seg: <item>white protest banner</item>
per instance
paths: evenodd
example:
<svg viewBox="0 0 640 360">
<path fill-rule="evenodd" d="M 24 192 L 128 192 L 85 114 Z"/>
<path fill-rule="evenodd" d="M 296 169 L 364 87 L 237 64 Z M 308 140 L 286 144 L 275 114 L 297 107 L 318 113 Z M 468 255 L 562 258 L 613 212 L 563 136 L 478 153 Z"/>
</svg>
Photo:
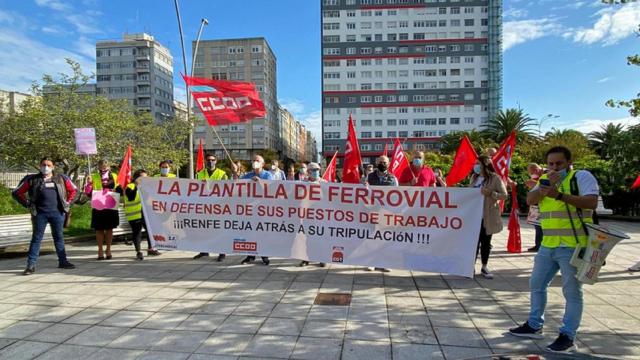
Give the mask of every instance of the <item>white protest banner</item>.
<svg viewBox="0 0 640 360">
<path fill-rule="evenodd" d="M 482 214 L 483 199 L 479 189 L 454 188 L 382 187 L 332 183 L 314 184 L 302 182 L 274 181 L 205 181 L 181 179 L 142 178 L 139 186 L 148 231 L 158 248 L 284 257 L 325 262 L 446 273 L 472 277 Z"/>
<path fill-rule="evenodd" d="M 74 132 L 76 144 L 76 155 L 90 155 L 97 154 L 96 136 L 94 128 L 75 128 Z"/>
</svg>

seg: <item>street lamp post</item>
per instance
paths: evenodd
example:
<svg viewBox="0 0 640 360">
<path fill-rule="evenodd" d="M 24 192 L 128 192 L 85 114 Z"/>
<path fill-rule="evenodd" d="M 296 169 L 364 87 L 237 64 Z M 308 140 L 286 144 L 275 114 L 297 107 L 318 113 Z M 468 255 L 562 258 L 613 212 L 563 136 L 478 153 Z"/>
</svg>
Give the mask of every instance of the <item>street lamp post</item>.
<svg viewBox="0 0 640 360">
<path fill-rule="evenodd" d="M 201 34 L 204 26 L 208 24 L 208 19 L 202 18 L 197 38 L 196 47 L 192 59 L 192 63 L 191 74 L 187 70 L 186 53 L 185 49 L 183 31 L 182 22 L 180 13 L 178 0 L 174 0 L 175 8 L 178 22 L 181 46 L 183 62 L 184 72 L 185 75 L 193 75 L 194 67 L 194 63 Z M 193 136 L 194 124 L 190 117 L 191 107 L 191 99 L 189 86 L 186 86 L 187 104 L 187 111 L 186 120 L 189 125 L 189 168 L 188 172 L 190 180 L 194 178 L 194 168 L 193 155 L 194 145 Z"/>
<path fill-rule="evenodd" d="M 548 114 L 538 122 L 538 134 L 539 138 L 542 138 L 541 133 L 541 128 L 543 123 L 548 120 L 554 118 L 559 118 L 559 116 L 557 115 L 552 114 Z"/>
</svg>

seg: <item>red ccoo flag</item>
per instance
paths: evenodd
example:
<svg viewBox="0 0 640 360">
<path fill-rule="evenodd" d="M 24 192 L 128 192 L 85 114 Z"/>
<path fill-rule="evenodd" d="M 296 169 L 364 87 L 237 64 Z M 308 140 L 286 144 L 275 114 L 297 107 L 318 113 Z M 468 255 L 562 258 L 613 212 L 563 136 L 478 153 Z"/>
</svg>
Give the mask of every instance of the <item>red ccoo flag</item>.
<svg viewBox="0 0 640 360">
<path fill-rule="evenodd" d="M 198 152 L 197 154 L 196 169 L 196 173 L 201 171 L 204 167 L 204 152 L 203 148 L 202 139 L 200 139 L 199 144 Z"/>
<path fill-rule="evenodd" d="M 631 189 L 640 188 L 640 175 L 638 175 L 638 176 L 634 182 L 631 187 Z"/>
<path fill-rule="evenodd" d="M 266 112 L 264 104 L 261 100 L 254 83 L 222 80 L 215 80 L 185 76 L 183 76 L 186 83 L 196 104 L 211 126 L 223 125 L 248 121 L 254 118 L 264 117 Z"/>
<path fill-rule="evenodd" d="M 358 144 L 352 117 L 349 114 L 348 135 L 346 145 L 343 167 L 343 176 L 342 183 L 360 183 L 360 168 L 361 162 L 360 149 Z"/>
<path fill-rule="evenodd" d="M 521 253 L 521 236 L 520 225 L 518 216 L 517 211 L 518 207 L 517 194 L 515 187 L 513 187 L 511 197 L 512 195 L 512 206 L 508 226 L 509 233 L 508 238 L 507 248 L 508 252 L 513 253 Z"/>
<path fill-rule="evenodd" d="M 496 154 L 491 159 L 494 166 L 496 172 L 506 183 L 509 175 L 509 171 L 512 155 L 514 151 L 516 144 L 516 133 L 514 130 L 503 142 L 500 147 Z"/>
<path fill-rule="evenodd" d="M 413 177 L 413 174 L 410 168 L 408 160 L 404 154 L 403 147 L 397 137 L 394 142 L 394 147 L 393 158 L 390 164 L 389 170 L 397 179 L 399 183 L 406 183 L 411 181 Z"/>
<path fill-rule="evenodd" d="M 336 151 L 330 162 L 327 167 L 322 177 L 322 178 L 328 182 L 336 182 L 336 160 L 338 152 Z"/>
<path fill-rule="evenodd" d="M 118 173 L 117 180 L 118 185 L 124 190 L 131 180 L 131 172 L 132 166 L 131 162 L 132 154 L 132 150 L 129 144 L 127 150 L 125 154 Z"/>
<path fill-rule="evenodd" d="M 449 172 L 446 177 L 447 186 L 453 186 L 466 177 L 472 170 L 477 159 L 477 155 L 468 137 L 465 135 L 462 139 L 458 149 L 457 149 L 453 164 Z"/>
<path fill-rule="evenodd" d="M 383 153 L 382 155 L 384 156 L 388 156 L 387 151 L 388 153 L 388 145 L 389 144 L 385 143 Z"/>
</svg>

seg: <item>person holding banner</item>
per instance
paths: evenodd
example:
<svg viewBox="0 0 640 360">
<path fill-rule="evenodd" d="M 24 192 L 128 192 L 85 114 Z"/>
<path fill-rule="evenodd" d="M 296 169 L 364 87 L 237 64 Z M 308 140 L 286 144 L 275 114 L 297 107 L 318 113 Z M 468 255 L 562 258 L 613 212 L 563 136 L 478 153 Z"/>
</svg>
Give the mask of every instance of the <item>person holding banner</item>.
<svg viewBox="0 0 640 360">
<path fill-rule="evenodd" d="M 390 162 L 387 156 L 382 155 L 376 159 L 376 163 L 377 169 L 368 175 L 365 182 L 365 185 L 378 186 L 399 186 L 398 181 L 396 177 L 388 171 Z M 367 267 L 367 271 L 379 270 L 385 272 L 390 272 L 390 269 L 382 268 Z"/>
<path fill-rule="evenodd" d="M 147 171 L 143 169 L 136 170 L 132 177 L 132 183 L 128 184 L 124 192 L 124 206 L 127 219 L 131 227 L 134 246 L 136 251 L 136 258 L 139 260 L 143 260 L 143 255 L 140 248 L 140 245 L 142 237 L 142 229 L 146 227 L 141 201 L 140 194 L 137 187 L 141 178 L 148 176 Z M 151 256 L 156 256 L 161 254 L 155 249 L 154 249 L 149 238 L 147 239 L 148 247 L 147 254 Z"/>
<path fill-rule="evenodd" d="M 23 206 L 30 209 L 33 231 L 28 253 L 27 266 L 22 275 L 32 275 L 35 271 L 35 267 L 39 254 L 41 244 L 47 224 L 50 225 L 59 264 L 58 267 L 64 269 L 74 269 L 75 265 L 71 264 L 66 257 L 63 234 L 63 227 L 65 216 L 70 210 L 70 205 L 76 193 L 76 187 L 68 177 L 60 174 L 53 174 L 54 166 L 53 162 L 50 158 L 46 157 L 40 160 L 40 173 L 26 176 L 12 192 L 12 197 Z"/>
<path fill-rule="evenodd" d="M 328 182 L 320 176 L 321 168 L 319 164 L 314 162 L 310 162 L 308 166 L 308 178 L 304 181 L 311 183 L 319 184 Z M 302 267 L 309 265 L 309 261 L 302 260 L 299 266 Z M 320 262 L 319 265 L 321 267 L 325 267 L 327 263 Z"/>
<path fill-rule="evenodd" d="M 294 165 L 290 165 L 287 170 L 286 179 L 286 180 L 291 181 L 295 181 L 295 169 Z"/>
<path fill-rule="evenodd" d="M 307 165 L 304 163 L 302 163 L 295 176 L 295 180 L 300 181 L 305 181 L 308 173 L 307 170 Z"/>
<path fill-rule="evenodd" d="M 435 187 L 436 182 L 436 178 L 434 172 L 428 165 L 424 164 L 424 152 L 420 151 L 414 151 L 411 163 L 410 168 L 413 175 L 412 179 L 407 183 L 400 184 L 403 185 L 425 187 Z"/>
<path fill-rule="evenodd" d="M 593 223 L 592 212 L 598 205 L 599 187 L 597 181 L 591 173 L 585 170 L 577 171 L 570 168 L 572 159 L 570 150 L 563 146 L 555 146 L 546 152 L 548 173 L 541 176 L 537 185 L 527 194 L 527 204 L 532 205 L 539 205 L 543 238 L 540 249 L 536 255 L 530 281 L 530 311 L 528 320 L 522 325 L 508 331 L 515 336 L 541 339 L 544 322 L 544 315 L 547 299 L 547 288 L 557 273 L 561 272 L 563 293 L 566 302 L 562 325 L 559 330 L 559 335 L 553 343 L 547 346 L 547 350 L 554 352 L 569 352 L 576 349 L 574 341 L 580 324 L 583 310 L 583 295 L 581 282 L 576 278 L 577 268 L 570 263 L 578 243 L 583 247 L 587 246 L 588 238 L 585 223 Z"/>
<path fill-rule="evenodd" d="M 439 168 L 435 168 L 433 169 L 436 181 L 435 184 L 436 187 L 447 187 L 447 184 L 444 176 L 443 175 L 442 170 Z"/>
<path fill-rule="evenodd" d="M 208 181 L 217 181 L 228 180 L 228 177 L 225 171 L 217 167 L 217 159 L 215 155 L 211 154 L 207 154 L 204 158 L 205 162 L 205 168 L 196 174 L 196 178 L 199 180 Z M 197 259 L 209 256 L 209 253 L 205 252 L 201 252 L 192 258 Z M 227 255 L 221 252 L 218 256 L 217 261 L 220 262 L 224 260 Z"/>
<path fill-rule="evenodd" d="M 503 228 L 501 213 L 500 201 L 508 198 L 508 194 L 504 183 L 500 177 L 495 172 L 491 159 L 487 156 L 481 154 L 478 158 L 473 168 L 473 174 L 471 180 L 470 187 L 479 188 L 484 197 L 483 210 L 483 218 L 481 224 L 480 232 L 476 255 L 480 252 L 482 265 L 481 270 L 482 276 L 488 279 L 493 279 L 493 275 L 488 268 L 488 262 L 492 246 L 491 241 L 492 235 L 500 232 Z"/>
<path fill-rule="evenodd" d="M 279 168 L 279 161 L 277 160 L 272 160 L 271 166 L 269 171 L 272 175 L 275 181 L 276 180 L 286 180 L 286 176 L 284 172 Z"/>
<path fill-rule="evenodd" d="M 267 180 L 273 180 L 273 175 L 269 172 L 264 170 L 264 158 L 260 155 L 256 155 L 253 157 L 252 166 L 253 171 L 249 172 L 245 174 L 239 179 L 249 179 L 254 181 Z M 248 256 L 242 260 L 241 264 L 246 264 L 254 261 L 256 256 Z M 262 263 L 268 266 L 270 262 L 268 257 L 262 255 Z M 238 179 L 238 167 L 234 166 L 232 170 L 234 173 L 234 177 Z"/>
<path fill-rule="evenodd" d="M 177 176 L 173 173 L 171 173 L 171 169 L 172 161 L 170 160 L 164 160 L 159 163 L 160 172 L 159 175 L 155 175 L 161 177 L 174 178 Z"/>
<path fill-rule="evenodd" d="M 92 197 L 92 209 L 91 226 L 96 232 L 96 237 L 98 245 L 98 255 L 97 260 L 104 260 L 103 244 L 106 244 L 106 260 L 112 259 L 111 247 L 113 236 L 113 229 L 119 226 L 119 217 L 117 207 L 118 201 L 114 201 L 114 194 L 117 184 L 117 174 L 111 172 L 108 160 L 103 159 L 98 162 L 98 172 L 90 175 L 85 190 L 86 195 Z"/>
</svg>

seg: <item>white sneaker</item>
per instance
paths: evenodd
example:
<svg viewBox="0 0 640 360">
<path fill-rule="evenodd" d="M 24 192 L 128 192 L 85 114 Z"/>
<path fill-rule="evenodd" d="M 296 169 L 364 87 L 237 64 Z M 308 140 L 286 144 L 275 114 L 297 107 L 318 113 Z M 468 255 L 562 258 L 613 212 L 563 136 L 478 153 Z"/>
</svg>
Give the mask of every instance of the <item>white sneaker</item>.
<svg viewBox="0 0 640 360">
<path fill-rule="evenodd" d="M 367 267 L 367 271 L 373 271 L 376 269 L 373 267 Z"/>
<path fill-rule="evenodd" d="M 640 271 L 640 261 L 638 262 L 634 265 L 628 268 L 628 271 L 632 272 L 636 272 Z"/>
<path fill-rule="evenodd" d="M 482 268 L 481 271 L 482 276 L 487 279 L 493 279 L 494 277 L 492 273 L 486 268 Z"/>
</svg>

